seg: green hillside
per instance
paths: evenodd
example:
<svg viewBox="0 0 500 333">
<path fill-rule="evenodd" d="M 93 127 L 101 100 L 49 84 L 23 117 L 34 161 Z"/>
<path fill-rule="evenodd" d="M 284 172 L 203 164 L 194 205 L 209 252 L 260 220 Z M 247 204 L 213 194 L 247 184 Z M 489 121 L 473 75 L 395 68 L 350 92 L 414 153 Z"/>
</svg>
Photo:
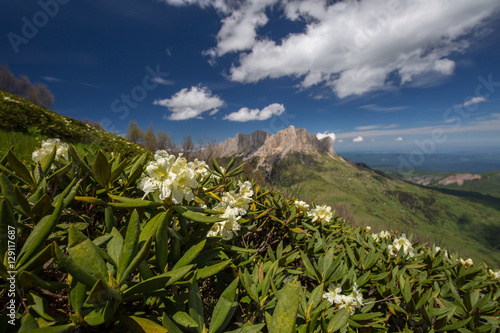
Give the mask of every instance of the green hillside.
<svg viewBox="0 0 500 333">
<path fill-rule="evenodd" d="M 146 152 L 145 148 L 127 139 L 96 128 L 75 119 L 61 115 L 36 105 L 26 100 L 8 92 L 0 90 L 0 154 L 4 154 L 10 147 L 15 145 L 16 152 L 24 159 L 29 159 L 34 148 L 39 146 L 42 139 L 47 138 L 60 138 L 62 141 L 83 146 L 101 147 L 110 152 L 119 152 L 132 155 Z"/>
<path fill-rule="evenodd" d="M 337 214 L 352 216 L 351 223 L 360 226 L 370 225 L 375 231 L 390 229 L 414 235 L 414 240 L 437 244 L 458 252 L 463 256 L 468 256 L 496 264 L 500 264 L 500 198 L 467 192 L 433 189 L 409 183 L 373 170 L 364 165 L 351 162 L 337 155 L 333 158 L 326 155 L 306 155 L 296 153 L 281 163 L 292 169 L 287 172 L 293 175 L 302 175 L 302 181 L 295 183 L 282 180 L 279 186 L 290 193 L 298 193 L 300 197 L 316 202 L 324 202 L 338 209 Z"/>
</svg>

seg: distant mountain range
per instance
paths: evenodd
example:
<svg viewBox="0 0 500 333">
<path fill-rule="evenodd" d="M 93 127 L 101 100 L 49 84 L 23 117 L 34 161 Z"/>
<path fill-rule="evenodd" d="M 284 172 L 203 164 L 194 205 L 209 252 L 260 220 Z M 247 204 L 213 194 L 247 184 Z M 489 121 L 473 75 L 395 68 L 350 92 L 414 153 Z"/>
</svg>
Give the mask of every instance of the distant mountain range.
<svg viewBox="0 0 500 333">
<path fill-rule="evenodd" d="M 414 235 L 414 240 L 439 244 L 460 252 L 461 255 L 482 259 L 490 263 L 500 264 L 500 198 L 474 192 L 426 187 L 371 168 L 365 164 L 352 162 L 334 152 L 333 143 L 330 138 L 319 140 L 304 129 L 291 127 L 270 135 L 260 130 L 249 135 L 237 134 L 235 138 L 230 138 L 215 148 L 216 156 L 223 159 L 234 157 L 240 162 L 247 162 L 252 177 L 265 179 L 270 186 L 281 190 L 291 196 L 322 204 L 328 204 L 336 209 L 336 213 L 360 226 L 371 226 L 374 231 L 387 230 L 392 229 Z M 454 177 L 458 180 L 462 177 Z"/>
</svg>

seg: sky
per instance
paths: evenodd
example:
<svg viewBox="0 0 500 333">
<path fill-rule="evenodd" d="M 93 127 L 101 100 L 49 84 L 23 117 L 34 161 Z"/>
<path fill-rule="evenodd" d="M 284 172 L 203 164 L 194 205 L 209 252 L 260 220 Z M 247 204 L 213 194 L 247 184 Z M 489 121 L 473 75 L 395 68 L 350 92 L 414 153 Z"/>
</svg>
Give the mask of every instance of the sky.
<svg viewBox="0 0 500 333">
<path fill-rule="evenodd" d="M 306 0 L 251 0 L 247 1 L 203 0 L 44 0 L 34 1 L 0 0 L 0 62 L 6 63 L 15 75 L 27 75 L 32 81 L 46 84 L 55 97 L 54 111 L 81 120 L 86 118 L 100 122 L 106 129 L 123 135 L 132 119 L 145 129 L 152 123 L 154 129 L 168 132 L 179 144 L 189 132 L 193 138 L 214 138 L 220 142 L 239 133 L 248 134 L 256 130 L 274 133 L 291 125 L 322 137 L 332 136 L 335 152 L 432 152 L 500 150 L 500 2 L 496 0 L 357 0 L 336 1 Z"/>
</svg>

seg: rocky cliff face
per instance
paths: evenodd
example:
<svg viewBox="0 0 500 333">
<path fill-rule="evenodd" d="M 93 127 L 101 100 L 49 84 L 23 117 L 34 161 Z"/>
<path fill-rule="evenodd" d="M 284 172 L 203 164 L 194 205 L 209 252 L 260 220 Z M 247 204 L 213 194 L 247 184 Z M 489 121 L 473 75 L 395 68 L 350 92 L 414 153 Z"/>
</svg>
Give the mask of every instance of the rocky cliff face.
<svg viewBox="0 0 500 333">
<path fill-rule="evenodd" d="M 214 156 L 219 157 L 238 155 L 242 156 L 246 159 L 254 157 L 266 157 L 269 163 L 273 163 L 276 159 L 280 159 L 290 152 L 324 152 L 332 156 L 335 154 L 333 147 L 333 141 L 329 136 L 320 140 L 314 135 L 309 133 L 303 128 L 295 128 L 293 125 L 274 134 L 269 134 L 262 131 L 256 131 L 248 135 L 238 133 L 235 138 L 228 138 L 215 149 Z"/>
</svg>

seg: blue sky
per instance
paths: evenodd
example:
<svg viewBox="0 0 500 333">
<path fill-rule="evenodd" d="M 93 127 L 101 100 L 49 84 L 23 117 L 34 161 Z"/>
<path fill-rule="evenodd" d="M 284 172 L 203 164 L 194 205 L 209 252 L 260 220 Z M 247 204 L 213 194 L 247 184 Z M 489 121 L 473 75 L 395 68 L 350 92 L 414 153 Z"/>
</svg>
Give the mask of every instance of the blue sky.
<svg viewBox="0 0 500 333">
<path fill-rule="evenodd" d="M 155 129 L 167 131 L 179 143 L 188 132 L 194 137 L 215 137 L 220 142 L 237 134 L 263 130 L 272 133 L 291 125 L 335 137 L 334 147 L 337 152 L 361 151 L 432 152 L 500 149 L 500 35 L 500 3 L 496 0 L 389 0 L 332 1 L 310 0 L 294 1 L 280 0 L 225 1 L 221 0 L 129 0 L 86 1 L 52 0 L 28 1 L 5 0 L 0 3 L 0 62 L 5 62 L 16 75 L 26 74 L 32 81 L 45 83 L 56 97 L 54 111 L 80 120 L 86 118 L 101 122 L 108 129 L 124 133 L 130 121 L 135 119 L 144 130 L 151 122 Z"/>
</svg>

